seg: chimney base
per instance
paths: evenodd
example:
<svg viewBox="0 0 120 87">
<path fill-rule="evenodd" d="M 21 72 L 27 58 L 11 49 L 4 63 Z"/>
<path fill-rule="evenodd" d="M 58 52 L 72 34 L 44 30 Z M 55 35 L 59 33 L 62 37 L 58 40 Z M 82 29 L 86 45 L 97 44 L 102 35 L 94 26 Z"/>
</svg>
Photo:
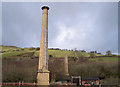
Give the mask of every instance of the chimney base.
<svg viewBox="0 0 120 87">
<path fill-rule="evenodd" d="M 47 85 L 45 86 L 49 85 L 49 72 L 47 71 L 45 72 L 38 72 L 37 77 L 37 85 Z"/>
</svg>

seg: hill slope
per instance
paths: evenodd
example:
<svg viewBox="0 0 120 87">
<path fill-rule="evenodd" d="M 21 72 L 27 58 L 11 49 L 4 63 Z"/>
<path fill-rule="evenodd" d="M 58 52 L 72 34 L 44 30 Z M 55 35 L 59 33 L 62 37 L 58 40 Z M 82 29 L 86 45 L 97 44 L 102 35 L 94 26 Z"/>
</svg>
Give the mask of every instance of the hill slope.
<svg viewBox="0 0 120 87">
<path fill-rule="evenodd" d="M 81 52 L 68 51 L 55 49 L 49 49 L 48 52 L 50 60 L 49 58 L 48 63 L 48 70 L 52 73 L 50 74 L 51 82 L 55 82 L 56 80 L 63 79 L 65 78 L 64 71 L 64 62 L 63 58 L 66 53 L 69 57 L 68 63 L 69 71 L 68 69 L 70 76 L 79 76 L 91 78 L 95 78 L 97 77 L 102 78 L 101 83 L 101 84 L 105 85 L 110 83 L 113 84 L 117 84 L 118 80 L 118 76 L 120 76 L 120 75 L 118 72 L 118 57 L 103 57 L 103 55 L 95 54 L 95 56 L 99 56 L 100 57 L 89 58 L 87 57 L 91 56 L 91 53 Z M 22 48 L 11 46 L 0 46 L 3 48 L 2 51 L 0 51 L 2 54 L 3 59 L 2 60 L 2 78 L 3 82 L 27 82 L 25 83 L 32 82 L 36 82 L 36 73 L 38 68 L 38 64 L 39 48 Z M 81 57 L 76 60 L 73 60 L 77 58 L 77 57 Z M 50 58 L 51 56 L 53 58 Z M 69 58 L 72 57 L 74 58 Z"/>
<path fill-rule="evenodd" d="M 23 54 L 28 53 L 28 56 L 31 52 L 33 55 L 31 55 L 35 57 L 39 56 L 39 48 L 21 48 L 13 46 L 2 46 L 2 51 L 1 51 L 3 59 L 4 58 L 5 58 L 17 56 L 19 55 L 19 56 Z M 66 53 L 68 56 L 69 57 L 90 57 L 91 54 L 89 53 L 77 51 L 70 51 L 66 50 L 54 49 L 48 49 L 48 56 L 52 57 L 56 57 L 56 58 L 60 57 L 64 57 Z M 103 56 L 100 54 L 94 54 L 94 56 Z"/>
</svg>

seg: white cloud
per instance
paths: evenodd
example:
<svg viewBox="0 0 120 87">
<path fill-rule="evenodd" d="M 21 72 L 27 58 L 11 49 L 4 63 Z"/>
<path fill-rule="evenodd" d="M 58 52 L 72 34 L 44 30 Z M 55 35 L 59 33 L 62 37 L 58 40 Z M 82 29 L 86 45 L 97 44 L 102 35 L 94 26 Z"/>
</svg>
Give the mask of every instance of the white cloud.
<svg viewBox="0 0 120 87">
<path fill-rule="evenodd" d="M 56 38 L 55 41 L 57 43 L 57 47 L 64 48 L 69 48 L 73 47 L 73 43 L 75 45 L 74 43 L 76 35 L 76 29 L 71 28 L 64 25 L 61 25 L 59 24 L 58 28 L 60 32 L 59 33 Z M 72 40 L 72 44 L 71 42 Z"/>
</svg>

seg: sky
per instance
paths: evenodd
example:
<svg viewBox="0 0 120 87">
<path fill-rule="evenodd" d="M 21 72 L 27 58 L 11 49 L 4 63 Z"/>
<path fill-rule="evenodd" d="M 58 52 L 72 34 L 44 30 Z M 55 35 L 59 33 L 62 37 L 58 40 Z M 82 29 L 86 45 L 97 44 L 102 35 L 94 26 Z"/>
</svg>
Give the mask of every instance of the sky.
<svg viewBox="0 0 120 87">
<path fill-rule="evenodd" d="M 99 52 L 104 53 L 108 50 L 111 50 L 112 53 L 117 53 L 118 51 L 118 3 L 116 2 L 51 2 L 47 3 L 43 2 L 3 2 L 2 5 L 2 44 L 4 45 L 22 47 L 22 48 L 27 47 L 40 47 L 41 26 L 42 20 L 42 11 L 41 7 L 45 5 L 49 6 L 48 19 L 48 48 L 73 49 L 76 48 L 79 50 L 93 51 L 96 50 Z"/>
</svg>

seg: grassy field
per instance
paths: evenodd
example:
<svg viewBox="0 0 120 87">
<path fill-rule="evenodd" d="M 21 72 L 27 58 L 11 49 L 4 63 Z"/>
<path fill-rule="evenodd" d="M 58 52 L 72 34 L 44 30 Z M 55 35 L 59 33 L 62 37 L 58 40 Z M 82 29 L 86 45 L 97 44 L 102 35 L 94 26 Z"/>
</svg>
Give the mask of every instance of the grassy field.
<svg viewBox="0 0 120 87">
<path fill-rule="evenodd" d="M 66 51 L 60 50 L 56 50 L 52 49 L 54 50 L 48 50 L 48 55 L 52 55 L 54 57 L 59 57 L 57 58 L 62 57 L 64 57 L 66 54 L 70 57 L 74 57 L 74 54 L 76 57 L 76 53 L 72 51 Z M 82 53 L 84 52 L 80 53 L 85 57 L 89 57 L 90 56 L 89 53 Z M 39 51 L 36 51 L 35 54 L 35 56 L 39 56 Z"/>
<path fill-rule="evenodd" d="M 39 50 L 36 50 L 36 48 L 22 48 L 11 46 L 2 46 L 2 52 L 3 50 L 2 56 L 3 58 L 7 58 L 15 56 L 26 53 L 33 52 L 34 52 L 34 56 L 39 56 Z M 50 56 L 58 58 L 60 57 L 64 57 L 66 53 L 68 56 L 69 57 L 90 57 L 90 53 L 84 52 L 80 52 L 68 51 L 62 50 L 48 49 L 48 55 L 52 55 Z M 96 56 L 101 56 L 103 55 L 97 54 L 93 54 Z"/>
<path fill-rule="evenodd" d="M 28 54 L 29 56 L 30 57 L 38 57 L 39 55 L 39 49 L 35 48 L 22 48 L 11 46 L 2 46 L 2 50 L 3 54 L 2 52 L 2 58 L 17 58 L 24 57 L 21 55 Z M 85 58 L 90 57 L 90 53 L 85 52 L 81 52 L 77 51 L 78 52 L 72 51 L 60 50 L 52 49 L 48 49 L 48 56 L 50 56 L 56 58 L 63 58 L 65 55 L 66 53 L 68 56 L 69 57 L 76 57 L 74 58 L 87 57 Z M 89 58 L 90 61 L 99 61 L 97 60 L 106 61 L 118 61 L 118 57 L 102 57 L 98 58 Z M 94 54 L 94 56 L 104 56 L 99 54 L 98 54 Z M 33 53 L 33 55 L 29 55 L 32 54 Z M 18 56 L 19 55 L 21 56 Z"/>
</svg>

